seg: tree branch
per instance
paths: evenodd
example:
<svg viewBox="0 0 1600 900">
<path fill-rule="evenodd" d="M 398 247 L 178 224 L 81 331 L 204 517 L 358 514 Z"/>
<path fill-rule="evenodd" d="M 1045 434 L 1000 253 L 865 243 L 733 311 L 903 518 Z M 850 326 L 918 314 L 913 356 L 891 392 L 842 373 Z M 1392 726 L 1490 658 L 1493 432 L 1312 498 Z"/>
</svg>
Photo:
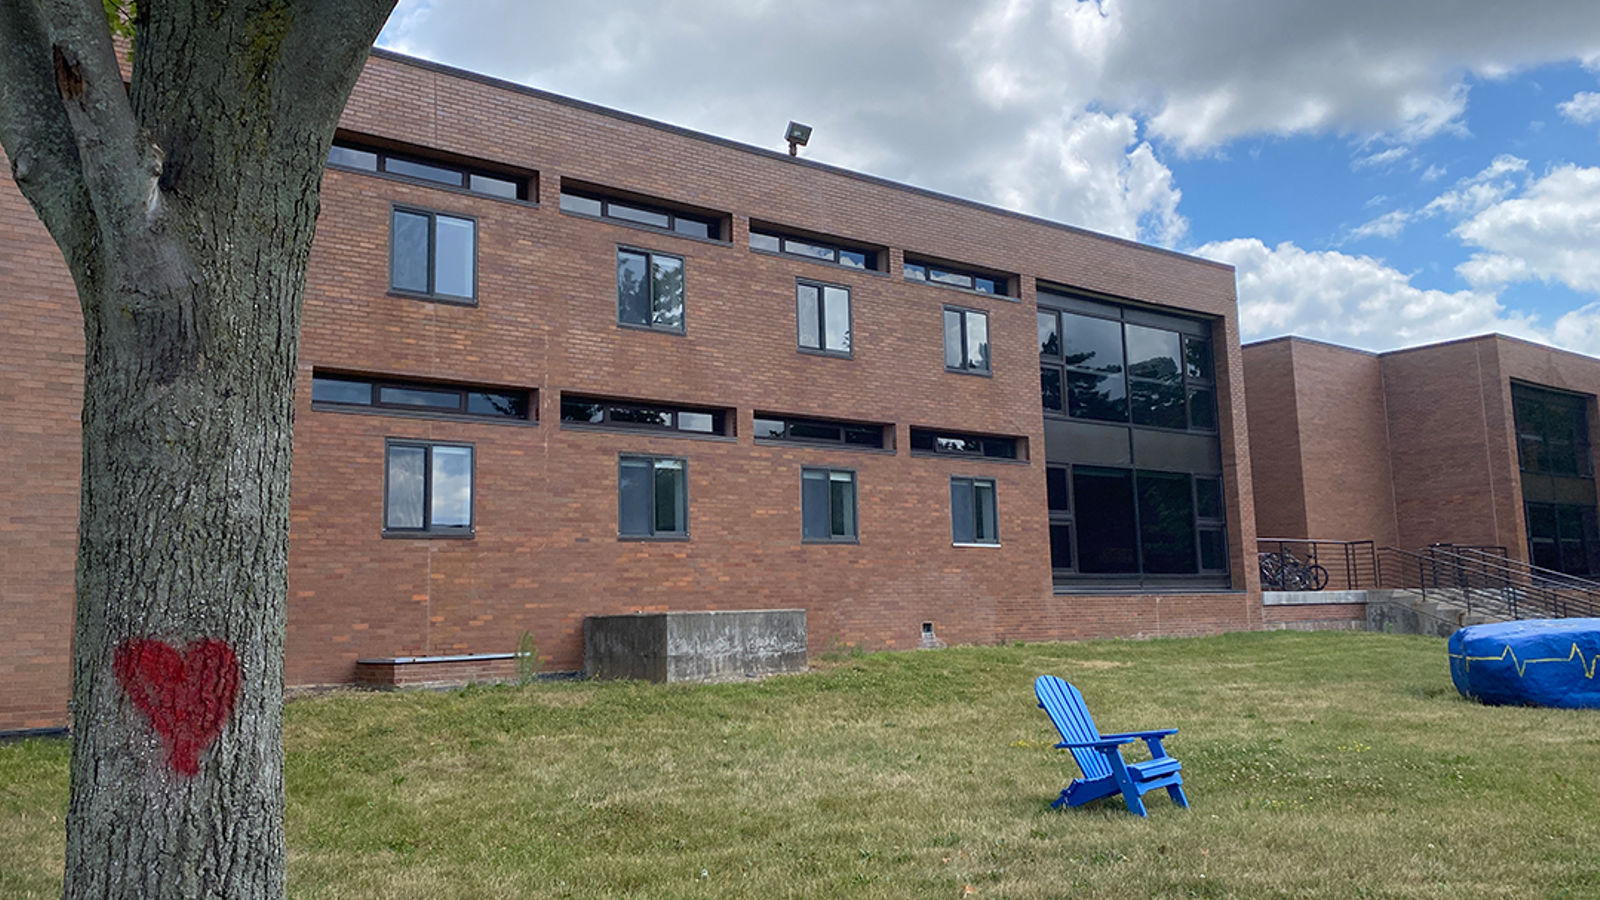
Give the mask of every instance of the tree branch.
<svg viewBox="0 0 1600 900">
<path fill-rule="evenodd" d="M 37 0 L 0 1 L 0 143 L 9 158 L 13 177 L 79 275 L 90 259 L 96 230 L 93 208 L 83 176 L 76 140 L 57 89 L 48 32 Z"/>
</svg>

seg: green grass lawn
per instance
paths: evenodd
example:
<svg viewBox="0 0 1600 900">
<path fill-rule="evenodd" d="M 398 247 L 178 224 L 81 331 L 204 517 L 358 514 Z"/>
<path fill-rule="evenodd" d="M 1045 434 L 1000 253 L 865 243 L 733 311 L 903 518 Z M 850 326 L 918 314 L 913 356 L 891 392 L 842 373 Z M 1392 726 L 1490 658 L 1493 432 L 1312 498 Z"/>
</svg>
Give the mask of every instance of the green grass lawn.
<svg viewBox="0 0 1600 900">
<path fill-rule="evenodd" d="M 1449 681 L 1443 640 L 1357 633 L 1266 633 L 1195 639 L 1036 645 L 877 654 L 823 661 L 808 675 L 710 687 L 568 682 L 423 694 L 336 693 L 292 702 L 287 709 L 289 892 L 304 897 L 726 896 L 1009 897 L 1099 896 L 1600 897 L 1600 712 L 1484 707 L 1459 699 Z M 1183 761 L 1191 812 L 1151 793 L 1149 820 L 1131 817 L 1116 798 L 1073 811 L 1047 807 L 1076 771 L 1030 692 L 1038 673 L 1057 673 L 1081 686 L 1104 731 L 1178 726 L 1167 747 Z M 0 897 L 51 896 L 59 891 L 68 756 L 65 741 L 31 741 L 0 746 Z"/>
</svg>

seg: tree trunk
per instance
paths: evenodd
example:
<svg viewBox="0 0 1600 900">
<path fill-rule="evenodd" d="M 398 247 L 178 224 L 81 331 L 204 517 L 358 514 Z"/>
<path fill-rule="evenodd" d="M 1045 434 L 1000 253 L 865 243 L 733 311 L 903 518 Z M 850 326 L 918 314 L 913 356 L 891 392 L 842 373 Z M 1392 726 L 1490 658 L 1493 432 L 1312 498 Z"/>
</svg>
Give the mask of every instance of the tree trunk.
<svg viewBox="0 0 1600 900">
<path fill-rule="evenodd" d="M 140 4 L 132 84 L 125 88 L 101 3 L 94 0 L 5 0 L 0 5 L 0 135 L 18 183 L 63 251 L 83 304 L 86 352 L 72 727 L 71 791 L 64 890 L 67 897 L 279 897 L 284 893 L 282 698 L 291 431 L 300 307 L 323 166 L 339 113 L 393 0 L 177 0 Z"/>
</svg>

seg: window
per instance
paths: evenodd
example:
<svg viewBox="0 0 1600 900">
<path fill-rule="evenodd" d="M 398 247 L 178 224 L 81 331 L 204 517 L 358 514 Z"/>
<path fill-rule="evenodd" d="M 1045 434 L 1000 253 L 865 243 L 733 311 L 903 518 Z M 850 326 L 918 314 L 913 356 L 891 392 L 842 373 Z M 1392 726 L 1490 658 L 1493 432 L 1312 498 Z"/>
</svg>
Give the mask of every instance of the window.
<svg viewBox="0 0 1600 900">
<path fill-rule="evenodd" d="M 987 314 L 981 311 L 952 307 L 944 307 L 943 318 L 946 369 L 950 371 L 978 374 L 990 374 L 990 358 Z"/>
<path fill-rule="evenodd" d="M 674 431 L 698 434 L 728 436 L 731 432 L 732 417 L 726 409 L 673 406 L 563 393 L 561 400 L 561 417 L 563 424 L 623 429 Z"/>
<path fill-rule="evenodd" d="M 1556 475 L 1589 476 L 1593 471 L 1586 410 L 1587 397 L 1512 383 L 1513 411 L 1517 435 L 1519 466 L 1523 471 Z"/>
<path fill-rule="evenodd" d="M 850 293 L 847 287 L 803 281 L 797 282 L 797 308 L 798 344 L 801 349 L 839 356 L 850 356 L 852 351 Z"/>
<path fill-rule="evenodd" d="M 1140 321 L 1119 321 L 1125 315 L 1120 308 L 1097 303 L 1094 314 L 1044 308 L 1037 314 L 1041 368 L 1041 402 L 1047 413 L 1063 414 L 1071 418 L 1177 430 L 1214 431 L 1218 427 L 1211 341 L 1201 335 L 1186 332 L 1209 330 L 1202 323 L 1153 314 L 1138 314 Z M 1171 320 L 1172 327 L 1149 324 Z"/>
<path fill-rule="evenodd" d="M 957 545 L 988 544 L 999 544 L 996 517 L 995 483 L 993 479 L 953 477 L 951 481 L 951 501 L 953 542 Z"/>
<path fill-rule="evenodd" d="M 914 427 L 909 430 L 912 453 L 930 453 L 1013 460 L 1025 455 L 1018 451 L 1024 439 L 1006 436 L 945 432 Z"/>
<path fill-rule="evenodd" d="M 960 288 L 997 296 L 1008 296 L 1009 277 L 978 272 L 915 259 L 908 256 L 903 265 L 904 277 L 909 280 Z"/>
<path fill-rule="evenodd" d="M 768 440 L 841 445 L 872 449 L 886 448 L 885 433 L 887 426 L 879 424 L 800 418 L 789 418 L 757 412 L 754 419 L 754 437 L 758 440 Z"/>
<path fill-rule="evenodd" d="M 1083 465 L 1051 466 L 1047 470 L 1047 504 L 1049 511 L 1052 569 L 1058 574 L 1127 577 L 1136 584 L 1144 577 L 1216 575 L 1228 572 L 1222 481 L 1219 477 Z"/>
<path fill-rule="evenodd" d="M 392 213 L 391 244 L 391 290 L 452 301 L 472 301 L 476 294 L 476 224 L 474 219 L 421 210 L 396 207 Z"/>
<path fill-rule="evenodd" d="M 752 224 L 750 234 L 750 245 L 752 249 L 830 263 L 850 268 L 875 271 L 879 269 L 881 250 L 838 243 L 824 238 L 815 238 L 786 234 L 757 225 Z"/>
<path fill-rule="evenodd" d="M 473 528 L 473 447 L 469 445 L 397 440 L 389 440 L 386 450 L 386 476 L 384 510 L 384 532 L 393 535 L 471 536 Z"/>
<path fill-rule="evenodd" d="M 619 247 L 617 258 L 618 324 L 682 333 L 684 329 L 684 260 L 680 257 Z"/>
<path fill-rule="evenodd" d="M 559 203 L 562 212 L 610 219 L 693 237 L 723 241 L 722 217 L 712 214 L 677 210 L 667 205 L 608 196 L 600 192 L 562 186 Z"/>
<path fill-rule="evenodd" d="M 534 199 L 534 176 L 528 173 L 518 174 L 493 173 L 475 167 L 424 159 L 418 156 L 406 155 L 336 139 L 329 150 L 328 165 L 391 175 L 505 199 L 526 200 Z"/>
<path fill-rule="evenodd" d="M 858 541 L 856 487 L 855 473 L 847 470 L 804 468 L 802 472 L 802 524 L 803 540 L 810 542 L 853 542 Z"/>
<path fill-rule="evenodd" d="M 621 456 L 619 462 L 619 536 L 627 538 L 670 538 L 683 539 L 688 537 L 688 509 L 686 463 L 683 459 L 640 456 Z"/>
<path fill-rule="evenodd" d="M 534 406 L 532 402 L 533 392 L 529 390 L 392 380 L 351 375 L 337 375 L 313 372 L 312 401 L 314 406 L 326 408 L 365 407 L 387 411 L 453 415 L 526 421 L 530 419 Z"/>
</svg>

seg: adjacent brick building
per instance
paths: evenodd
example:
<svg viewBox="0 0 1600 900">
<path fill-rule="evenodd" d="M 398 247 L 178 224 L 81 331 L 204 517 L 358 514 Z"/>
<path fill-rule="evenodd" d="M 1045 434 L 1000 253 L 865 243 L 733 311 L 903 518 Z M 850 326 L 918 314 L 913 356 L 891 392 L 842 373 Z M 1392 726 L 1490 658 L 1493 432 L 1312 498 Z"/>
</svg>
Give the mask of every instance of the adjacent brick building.
<svg viewBox="0 0 1600 900">
<path fill-rule="evenodd" d="M 804 607 L 813 652 L 841 643 L 880 647 L 1212 632 L 1260 627 L 1243 378 L 1232 268 L 761 150 L 388 53 L 375 52 L 349 103 L 323 185 L 322 214 L 308 275 L 295 427 L 286 678 L 290 686 L 356 682 L 358 660 L 509 653 L 528 634 L 551 670 L 579 667 L 583 616 L 639 610 Z M 74 290 L 57 251 L 10 181 L 0 184 L 0 370 L 0 459 L 12 481 L 0 529 L 0 730 L 56 726 L 66 719 L 83 343 Z"/>
<path fill-rule="evenodd" d="M 1296 338 L 1279 338 L 1244 346 L 1257 531 L 1264 537 L 1366 540 L 1413 550 L 1434 543 L 1502 547 L 1512 558 L 1577 575 L 1600 575 L 1592 431 L 1600 385 L 1600 360 L 1497 334 L 1377 354 Z"/>
</svg>

